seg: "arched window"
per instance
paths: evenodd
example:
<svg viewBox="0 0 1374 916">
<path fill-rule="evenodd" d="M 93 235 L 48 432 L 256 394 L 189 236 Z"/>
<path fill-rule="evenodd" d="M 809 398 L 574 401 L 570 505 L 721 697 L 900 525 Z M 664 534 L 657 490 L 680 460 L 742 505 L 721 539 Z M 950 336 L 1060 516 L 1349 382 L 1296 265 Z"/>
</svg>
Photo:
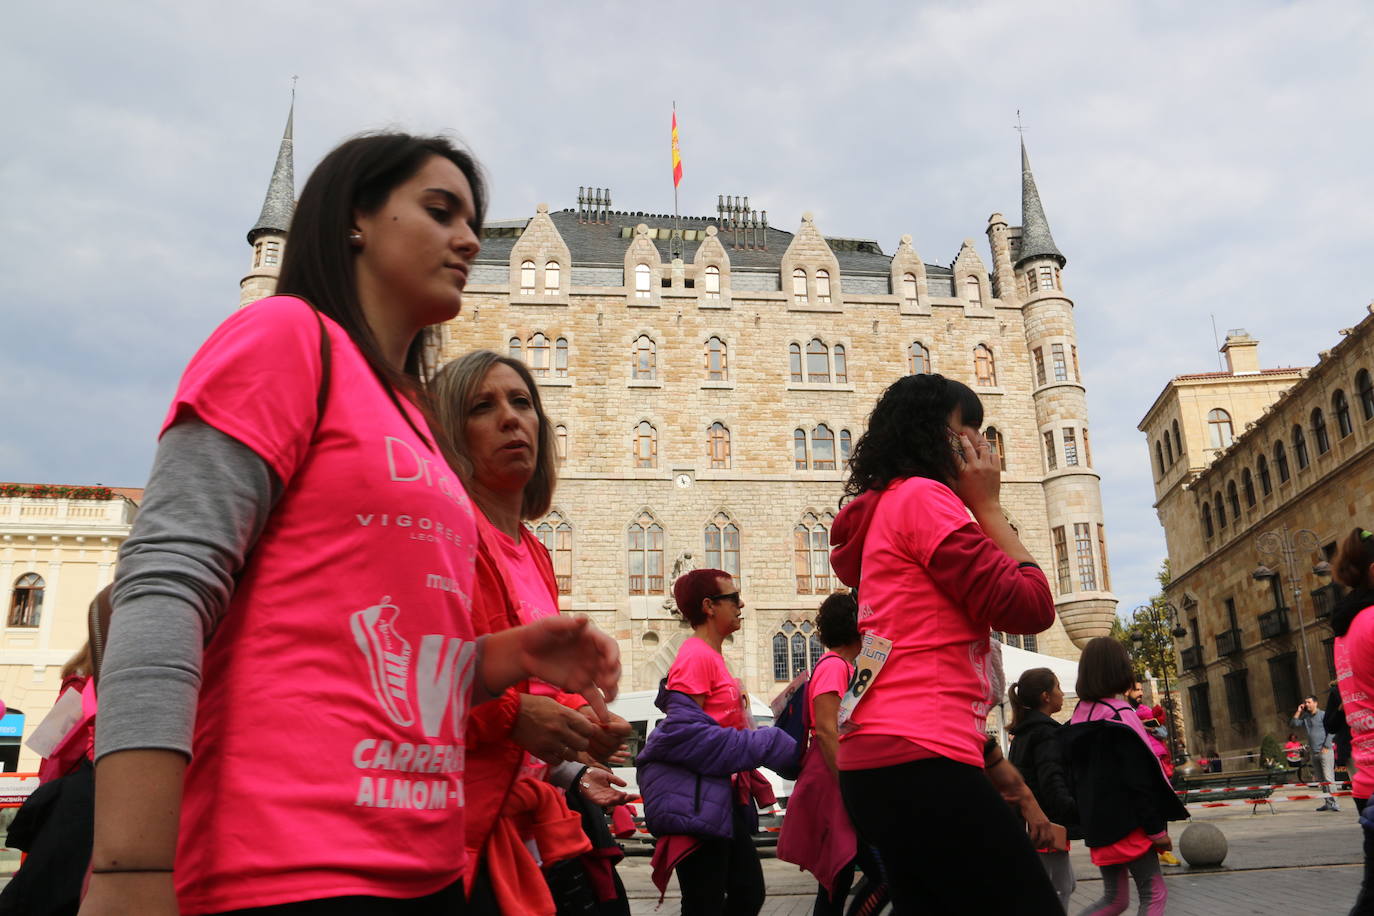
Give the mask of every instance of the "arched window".
<svg viewBox="0 0 1374 916">
<path fill-rule="evenodd" d="M 1211 448 L 1218 449 L 1229 447 L 1233 440 L 1233 428 L 1231 418 L 1228 412 L 1219 408 L 1210 410 L 1207 418 L 1210 436 Z"/>
<path fill-rule="evenodd" d="M 1165 459 L 1168 466 L 1172 466 L 1174 462 L 1174 457 L 1171 442 L 1167 432 L 1163 438 L 1165 453 Z"/>
<path fill-rule="evenodd" d="M 1172 435 L 1175 454 L 1180 458 L 1184 457 L 1184 452 L 1182 448 L 1178 421 L 1176 419 L 1172 421 Z"/>
<path fill-rule="evenodd" d="M 508 354 L 510 358 L 523 362 L 523 343 L 519 337 L 511 337 L 508 342 Z"/>
<path fill-rule="evenodd" d="M 1257 500 L 1253 476 L 1248 466 L 1242 473 L 1242 488 L 1244 492 L 1245 500 L 1247 508 L 1253 508 L 1256 504 Z"/>
<path fill-rule="evenodd" d="M 558 262 L 553 260 L 546 262 L 544 273 L 545 273 L 544 292 L 546 296 L 555 296 L 559 294 L 560 290 L 560 266 Z"/>
<path fill-rule="evenodd" d="M 558 337 L 555 345 L 554 368 L 554 375 L 557 377 L 567 377 L 569 373 L 569 344 L 567 339 L 563 337 Z"/>
<path fill-rule="evenodd" d="M 568 433 L 567 428 L 564 424 L 559 424 L 554 427 L 556 457 L 560 465 L 567 460 L 568 453 Z"/>
<path fill-rule="evenodd" d="M 980 344 L 974 348 L 975 377 L 978 386 L 987 387 L 995 387 L 997 383 L 994 358 L 991 349 L 985 345 Z"/>
<path fill-rule="evenodd" d="M 1227 498 L 1231 513 L 1231 521 L 1239 523 L 1241 514 L 1241 509 L 1240 502 L 1236 485 L 1234 481 L 1228 481 L 1227 488 Z"/>
<path fill-rule="evenodd" d="M 793 436 L 795 469 L 808 470 L 807 447 L 807 437 L 804 429 L 795 429 Z"/>
<path fill-rule="evenodd" d="M 635 465 L 639 468 L 653 468 L 657 466 L 657 436 L 655 427 L 647 421 L 642 421 L 636 426 L 634 451 Z"/>
<path fill-rule="evenodd" d="M 1316 450 L 1318 455 L 1324 454 L 1330 450 L 1330 441 L 1324 414 L 1321 408 L 1313 408 L 1310 417 Z"/>
<path fill-rule="evenodd" d="M 717 421 L 708 428 L 708 456 L 710 469 L 728 469 L 730 465 L 730 432 L 723 424 Z"/>
<path fill-rule="evenodd" d="M 1268 460 L 1265 455 L 1261 454 L 1257 460 L 1257 468 L 1260 484 L 1261 493 L 1265 496 L 1272 494 L 1272 482 L 1269 470 Z"/>
<path fill-rule="evenodd" d="M 530 339 L 528 349 L 528 364 L 532 374 L 537 377 L 544 377 L 548 376 L 550 349 L 548 338 L 542 333 L 537 332 Z"/>
<path fill-rule="evenodd" d="M 534 294 L 536 277 L 536 267 L 534 262 L 530 260 L 526 260 L 521 263 L 520 278 L 520 288 L 522 294 L 530 295 Z"/>
<path fill-rule="evenodd" d="M 831 293 L 830 276 L 827 270 L 822 269 L 816 271 L 815 276 L 818 303 L 823 304 L 829 304 L 831 301 Z"/>
<path fill-rule="evenodd" d="M 988 426 L 984 434 L 994 454 L 998 456 L 1001 470 L 1006 472 L 1006 457 L 1002 435 L 996 427 Z"/>
<path fill-rule="evenodd" d="M 801 346 L 797 343 L 791 343 L 789 346 L 789 363 L 790 381 L 794 383 L 800 383 L 804 381 L 802 356 Z"/>
<path fill-rule="evenodd" d="M 706 377 L 708 381 L 724 381 L 728 379 L 727 349 L 725 343 L 718 337 L 712 336 L 706 343 L 705 353 Z"/>
<path fill-rule="evenodd" d="M 847 467 L 850 459 L 852 448 L 852 438 L 849 429 L 841 429 L 839 432 L 839 458 L 841 467 Z"/>
<path fill-rule="evenodd" d="M 739 530 L 730 517 L 724 513 L 717 513 L 705 528 L 705 568 L 720 569 L 735 577 L 740 576 L 740 539 Z"/>
<path fill-rule="evenodd" d="M 835 440 L 834 435 L 828 425 L 821 423 L 812 432 L 812 468 L 816 470 L 832 470 L 836 469 L 835 454 Z"/>
<path fill-rule="evenodd" d="M 796 268 L 793 272 L 793 292 L 794 302 L 798 304 L 804 303 L 808 300 L 806 277 L 805 271 L 801 268 Z"/>
<path fill-rule="evenodd" d="M 664 591 L 663 559 L 664 530 L 649 512 L 644 512 L 628 527 L 627 536 L 629 583 L 630 595 L 660 594 Z"/>
<path fill-rule="evenodd" d="M 846 348 L 841 344 L 836 343 L 833 348 L 833 379 L 836 384 L 843 384 L 847 383 L 847 369 Z"/>
<path fill-rule="evenodd" d="M 1201 508 L 1201 519 L 1205 538 L 1209 539 L 1213 537 L 1214 533 L 1210 504 L 1204 501 Z"/>
<path fill-rule="evenodd" d="M 928 374 L 932 371 L 929 350 L 919 341 L 915 341 L 908 347 L 908 374 Z"/>
<path fill-rule="evenodd" d="M 914 307 L 917 303 L 918 293 L 917 280 L 914 274 L 910 273 L 903 274 L 901 283 L 902 295 L 906 305 Z"/>
<path fill-rule="evenodd" d="M 981 286 L 977 277 L 969 275 L 964 279 L 964 291 L 965 297 L 970 306 L 977 308 L 982 306 Z"/>
<path fill-rule="evenodd" d="M 788 637 L 781 633 L 776 633 L 772 639 L 773 669 L 775 680 L 785 682 L 790 680 L 789 674 L 790 668 L 788 646 Z"/>
<path fill-rule="evenodd" d="M 812 622 L 804 622 L 799 625 L 787 620 L 772 638 L 773 660 L 773 672 L 776 681 L 788 681 L 804 671 L 812 669 L 825 650 L 817 638 Z"/>
<path fill-rule="evenodd" d="M 632 368 L 632 380 L 654 380 L 656 376 L 656 346 L 653 340 L 647 335 L 641 335 L 635 340 Z"/>
<path fill-rule="evenodd" d="M 1374 379 L 1369 371 L 1362 368 L 1356 375 L 1356 387 L 1363 418 L 1366 422 L 1374 418 Z"/>
<path fill-rule="evenodd" d="M 1353 427 L 1348 400 L 1343 390 L 1339 389 L 1332 395 L 1332 409 L 1336 419 L 1339 435 L 1342 439 L 1352 434 Z"/>
<path fill-rule="evenodd" d="M 712 300 L 720 300 L 720 269 L 713 265 L 706 268 L 704 274 L 704 298 Z"/>
<path fill-rule="evenodd" d="M 534 529 L 536 536 L 548 551 L 553 561 L 559 595 L 571 595 L 572 552 L 572 528 L 558 511 L 554 511 Z"/>
<path fill-rule="evenodd" d="M 1163 454 L 1162 443 L 1159 439 L 1155 441 L 1155 453 L 1157 469 L 1157 478 L 1162 478 L 1165 472 L 1166 467 Z"/>
<path fill-rule="evenodd" d="M 635 298 L 644 299 L 650 298 L 651 294 L 651 271 L 648 265 L 641 263 L 636 266 L 634 271 L 635 275 Z"/>
<path fill-rule="evenodd" d="M 1214 493 L 1214 510 L 1216 514 L 1217 527 L 1224 530 L 1227 526 L 1227 519 L 1221 493 L 1219 490 Z"/>
<path fill-rule="evenodd" d="M 1309 464 L 1309 458 L 1304 430 L 1300 424 L 1293 424 L 1291 437 L 1292 445 L 1298 470 L 1306 469 Z"/>
<path fill-rule="evenodd" d="M 827 594 L 831 589 L 831 581 L 829 561 L 829 516 L 821 518 L 808 512 L 794 529 L 794 562 L 798 594 Z"/>
<path fill-rule="evenodd" d="M 39 575 L 31 572 L 20 575 L 14 584 L 10 611 L 7 626 L 32 628 L 39 626 L 46 581 Z"/>
<path fill-rule="evenodd" d="M 1288 481 L 1290 477 L 1289 465 L 1283 441 L 1276 441 L 1273 448 L 1274 461 L 1280 484 Z"/>
<path fill-rule="evenodd" d="M 825 344 L 819 339 L 812 339 L 807 346 L 806 369 L 808 383 L 830 383 L 829 352 Z"/>
</svg>

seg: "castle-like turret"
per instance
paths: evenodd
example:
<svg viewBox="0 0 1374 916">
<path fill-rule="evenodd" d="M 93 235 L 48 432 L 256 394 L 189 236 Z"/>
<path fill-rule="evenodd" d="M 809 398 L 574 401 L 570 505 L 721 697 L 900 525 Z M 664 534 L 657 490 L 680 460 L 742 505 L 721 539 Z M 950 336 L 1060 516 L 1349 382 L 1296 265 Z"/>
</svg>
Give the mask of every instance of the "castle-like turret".
<svg viewBox="0 0 1374 916">
<path fill-rule="evenodd" d="M 1067 260 L 1055 244 L 1039 196 L 1023 141 L 1021 145 L 1022 169 L 1022 223 L 1018 245 L 1013 250 L 1016 291 L 1022 302 L 1026 340 L 1031 359 L 1034 399 L 1045 479 L 1044 487 L 1053 556 L 1047 574 L 1055 591 L 1058 615 L 1071 639 L 1081 648 L 1089 639 L 1109 634 L 1117 602 L 1110 590 L 1109 568 L 1098 473 L 1093 468 L 1085 390 L 1079 369 L 1072 300 L 1064 294 L 1061 271 Z"/>
<path fill-rule="evenodd" d="M 240 308 L 274 293 L 294 207 L 293 137 L 294 93 L 279 150 L 260 215 L 256 223 L 247 233 L 247 239 L 253 251 L 250 271 L 241 281 Z"/>
</svg>

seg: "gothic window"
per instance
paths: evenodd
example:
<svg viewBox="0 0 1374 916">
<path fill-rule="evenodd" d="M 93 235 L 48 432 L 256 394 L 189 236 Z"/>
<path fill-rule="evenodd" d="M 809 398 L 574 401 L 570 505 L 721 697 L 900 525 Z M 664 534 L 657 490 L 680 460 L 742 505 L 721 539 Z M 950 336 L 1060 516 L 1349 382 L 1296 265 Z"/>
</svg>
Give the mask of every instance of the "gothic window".
<svg viewBox="0 0 1374 916">
<path fill-rule="evenodd" d="M 1324 454 L 1330 450 L 1330 440 L 1323 410 L 1319 407 L 1312 410 L 1310 417 L 1316 450 L 1318 455 Z"/>
<path fill-rule="evenodd" d="M 568 431 L 565 425 L 559 424 L 554 427 L 555 439 L 555 450 L 558 463 L 561 464 L 566 461 L 568 454 Z"/>
<path fill-rule="evenodd" d="M 1066 427 L 1062 429 L 1062 435 L 1064 446 L 1065 466 L 1068 467 L 1078 466 L 1079 462 L 1076 434 L 1075 430 L 1071 427 Z"/>
<path fill-rule="evenodd" d="M 967 301 L 971 307 L 978 308 L 982 306 L 981 286 L 977 278 L 973 276 L 967 276 L 964 281 L 964 293 Z"/>
<path fill-rule="evenodd" d="M 1240 502 L 1236 485 L 1234 481 L 1228 481 L 1227 488 L 1227 501 L 1230 508 L 1232 522 L 1239 523 L 1241 515 L 1241 509 Z"/>
<path fill-rule="evenodd" d="M 906 305 L 913 307 L 917 304 L 917 280 L 914 274 L 907 273 L 902 276 L 902 294 Z"/>
<path fill-rule="evenodd" d="M 560 291 L 560 266 L 558 262 L 550 260 L 546 263 L 544 271 L 544 292 L 546 296 L 557 296 Z"/>
<path fill-rule="evenodd" d="M 808 512 L 794 529 L 794 563 L 798 594 L 828 594 L 832 588 L 829 562 L 829 516 L 820 517 Z"/>
<path fill-rule="evenodd" d="M 1036 384 L 1042 386 L 1047 383 L 1047 379 L 1043 351 L 1042 347 L 1037 347 L 1032 350 L 1035 367 L 1036 377 Z"/>
<path fill-rule="evenodd" d="M 1276 441 L 1273 448 L 1274 456 L 1274 460 L 1280 484 L 1288 481 L 1290 476 L 1289 467 L 1284 444 L 1282 441 Z"/>
<path fill-rule="evenodd" d="M 997 455 L 999 459 L 1000 469 L 1006 471 L 1006 457 L 1003 437 L 996 427 L 988 426 L 984 434 L 993 453 Z"/>
<path fill-rule="evenodd" d="M 829 351 L 825 344 L 819 339 L 813 339 L 808 343 L 806 358 L 806 380 L 810 383 L 830 383 Z"/>
<path fill-rule="evenodd" d="M 833 348 L 833 379 L 836 384 L 843 384 L 847 383 L 847 367 L 846 348 L 841 344 L 836 343 Z"/>
<path fill-rule="evenodd" d="M 908 347 L 908 366 L 909 374 L 929 374 L 931 370 L 931 364 L 929 350 L 919 341 L 915 341 Z"/>
<path fill-rule="evenodd" d="M 1221 490 L 1214 491 L 1213 504 L 1218 529 L 1225 529 L 1227 526 L 1227 519 L 1224 508 Z"/>
<path fill-rule="evenodd" d="M 839 432 L 839 459 L 841 467 L 847 467 L 849 462 L 852 449 L 852 441 L 851 432 L 847 429 L 841 429 Z"/>
<path fill-rule="evenodd" d="M 1072 592 L 1072 582 L 1065 527 L 1059 526 L 1052 529 L 1054 557 L 1055 561 L 1058 592 L 1061 596 Z"/>
<path fill-rule="evenodd" d="M 1057 459 L 1054 439 L 1054 435 L 1052 431 L 1047 431 L 1043 433 L 1045 457 L 1048 471 L 1053 471 L 1057 469 Z"/>
<path fill-rule="evenodd" d="M 721 569 L 737 579 L 740 575 L 740 533 L 738 528 L 730 517 L 724 513 L 717 513 L 705 527 L 705 568 Z"/>
<path fill-rule="evenodd" d="M 563 337 L 558 337 L 555 344 L 554 369 L 554 376 L 562 378 L 567 377 L 569 373 L 569 344 L 567 339 Z"/>
<path fill-rule="evenodd" d="M 653 468 L 657 466 L 657 433 L 655 427 L 647 421 L 641 421 L 636 428 L 634 454 L 636 468 Z"/>
<path fill-rule="evenodd" d="M 519 337 L 511 337 L 508 342 L 508 354 L 510 358 L 523 362 L 523 343 Z"/>
<path fill-rule="evenodd" d="M 802 356 L 801 346 L 796 343 L 789 344 L 789 363 L 790 381 L 794 383 L 800 383 L 804 381 Z"/>
<path fill-rule="evenodd" d="M 39 575 L 31 572 L 20 575 L 14 584 L 10 610 L 7 626 L 31 628 L 39 626 L 46 581 Z"/>
<path fill-rule="evenodd" d="M 1247 508 L 1253 508 L 1256 504 L 1257 500 L 1253 476 L 1248 466 L 1242 473 L 1242 489 L 1244 493 Z"/>
<path fill-rule="evenodd" d="M 1363 418 L 1366 422 L 1374 418 L 1374 378 L 1368 370 L 1362 369 L 1356 374 L 1356 387 Z"/>
<path fill-rule="evenodd" d="M 825 650 L 817 638 L 812 622 L 798 624 L 788 621 L 783 623 L 772 639 L 774 677 L 776 681 L 788 681 L 804 671 L 812 669 Z"/>
<path fill-rule="evenodd" d="M 1309 464 L 1309 458 L 1304 430 L 1299 424 L 1294 424 L 1291 437 L 1294 456 L 1299 470 L 1307 468 Z"/>
<path fill-rule="evenodd" d="M 708 381 L 726 381 L 728 377 L 727 347 L 724 342 L 718 337 L 713 336 L 706 341 L 705 358 L 706 377 Z"/>
<path fill-rule="evenodd" d="M 808 300 L 806 276 L 804 269 L 796 268 L 793 272 L 793 292 L 794 302 L 798 304 L 803 304 Z"/>
<path fill-rule="evenodd" d="M 534 261 L 526 260 L 522 262 L 520 272 L 520 290 L 522 294 L 529 295 L 535 294 L 536 268 Z"/>
<path fill-rule="evenodd" d="M 1205 538 L 1210 539 L 1214 536 L 1214 532 L 1210 504 L 1204 501 L 1201 508 L 1201 519 Z"/>
<path fill-rule="evenodd" d="M 1332 395 L 1332 409 L 1336 419 L 1339 437 L 1344 438 L 1352 434 L 1353 428 L 1348 401 L 1344 391 L 1339 389 Z"/>
<path fill-rule="evenodd" d="M 536 536 L 549 552 L 553 561 L 559 596 L 571 594 L 572 556 L 572 528 L 558 511 L 553 511 L 535 529 Z"/>
<path fill-rule="evenodd" d="M 1174 451 L 1181 459 L 1184 453 L 1182 448 L 1178 421 L 1176 419 L 1172 421 L 1172 435 L 1174 447 Z"/>
<path fill-rule="evenodd" d="M 651 294 L 651 271 L 648 265 L 641 263 L 636 266 L 634 271 L 635 275 L 635 298 L 642 299 L 650 298 Z"/>
<path fill-rule="evenodd" d="M 993 353 L 986 345 L 980 344 L 974 350 L 975 377 L 978 386 L 987 387 L 995 387 L 997 383 Z"/>
<path fill-rule="evenodd" d="M 795 469 L 805 470 L 808 468 L 807 447 L 807 437 L 804 429 L 795 429 L 793 435 Z"/>
<path fill-rule="evenodd" d="M 706 268 L 704 274 L 704 298 L 711 300 L 720 300 L 720 272 L 719 268 L 713 265 Z"/>
<path fill-rule="evenodd" d="M 1258 456 L 1257 465 L 1257 469 L 1260 482 L 1261 493 L 1265 496 L 1272 494 L 1272 483 L 1269 470 L 1268 459 L 1262 454 Z"/>
<path fill-rule="evenodd" d="M 816 270 L 815 277 L 818 304 L 829 304 L 831 301 L 831 291 L 830 276 L 827 270 Z"/>
<path fill-rule="evenodd" d="M 656 346 L 653 340 L 647 335 L 641 335 L 635 340 L 632 368 L 632 380 L 654 380 L 656 376 Z"/>
<path fill-rule="evenodd" d="M 542 333 L 535 333 L 530 339 L 528 347 L 528 365 L 534 377 L 547 377 L 549 370 L 549 362 L 550 348 L 548 338 Z"/>
<path fill-rule="evenodd" d="M 832 470 L 836 469 L 835 456 L 835 441 L 834 434 L 826 424 L 819 424 L 812 432 L 812 468 L 816 470 Z"/>
<path fill-rule="evenodd" d="M 1110 591 L 1111 586 L 1108 557 L 1105 535 L 1105 526 L 1101 523 L 1097 523 L 1097 530 L 1099 557 L 1101 566 L 1103 590 Z M 1033 646 L 1027 645 L 1026 648 L 1034 650 Z"/>
<path fill-rule="evenodd" d="M 708 455 L 710 469 L 726 469 L 730 467 L 730 432 L 721 422 L 715 422 L 708 429 Z"/>
<path fill-rule="evenodd" d="M 664 589 L 664 530 L 648 511 L 642 513 L 627 529 L 627 538 L 629 581 L 629 591 L 631 595 L 661 594 Z"/>
<path fill-rule="evenodd" d="M 1085 591 L 1092 591 L 1097 589 L 1093 539 L 1091 525 L 1086 523 L 1076 523 L 1074 527 L 1075 537 L 1075 546 L 1080 588 Z"/>
<path fill-rule="evenodd" d="M 1066 381 L 1068 378 L 1068 371 L 1063 344 L 1057 343 L 1051 344 L 1053 369 L 1054 377 L 1056 381 Z"/>
<path fill-rule="evenodd" d="M 1223 409 L 1217 408 L 1211 410 L 1208 414 L 1207 420 L 1209 428 L 1211 448 L 1218 449 L 1229 447 L 1233 440 L 1233 428 L 1230 414 Z"/>
</svg>

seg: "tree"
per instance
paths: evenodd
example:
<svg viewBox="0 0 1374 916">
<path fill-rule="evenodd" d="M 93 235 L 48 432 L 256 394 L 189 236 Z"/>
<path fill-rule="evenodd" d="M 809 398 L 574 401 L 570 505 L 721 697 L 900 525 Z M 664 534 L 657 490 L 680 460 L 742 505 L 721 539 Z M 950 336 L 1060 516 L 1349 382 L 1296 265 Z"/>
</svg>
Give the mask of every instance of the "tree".
<svg viewBox="0 0 1374 916">
<path fill-rule="evenodd" d="M 1164 559 L 1156 576 L 1162 590 L 1150 600 L 1150 604 L 1134 610 L 1128 623 L 1122 623 L 1119 618 L 1114 623 L 1112 635 L 1122 641 L 1131 656 L 1137 675 L 1142 677 L 1147 670 L 1156 677 L 1168 677 L 1172 682 L 1177 680 L 1176 657 L 1171 629 L 1174 625 L 1170 618 L 1164 590 L 1171 580 L 1168 560 Z M 1135 645 L 1137 633 L 1141 638 L 1140 646 Z"/>
</svg>

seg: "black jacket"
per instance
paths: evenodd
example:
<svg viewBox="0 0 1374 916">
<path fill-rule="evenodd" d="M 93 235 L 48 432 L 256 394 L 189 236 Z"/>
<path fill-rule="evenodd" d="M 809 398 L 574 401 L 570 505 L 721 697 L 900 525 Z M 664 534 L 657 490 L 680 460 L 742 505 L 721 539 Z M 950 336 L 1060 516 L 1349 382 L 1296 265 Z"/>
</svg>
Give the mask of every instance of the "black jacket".
<svg viewBox="0 0 1374 916">
<path fill-rule="evenodd" d="M 1071 777 L 1085 843 L 1090 847 L 1106 846 L 1118 841 L 1139 826 L 1152 835 L 1165 831 L 1168 821 L 1187 819 L 1188 814 L 1165 778 L 1158 761 L 1134 729 L 1118 718 L 1114 720 L 1097 720 L 1066 725 L 1058 733 Z"/>
<path fill-rule="evenodd" d="M 1050 820 L 1065 827 L 1070 839 L 1081 839 L 1083 835 L 1079 823 L 1079 813 L 1056 733 L 1064 727 L 1047 715 L 1035 710 L 1026 712 L 1024 720 L 1009 730 L 1013 737 L 1009 747 L 1008 758 L 1019 770 L 1043 811 Z"/>
</svg>

